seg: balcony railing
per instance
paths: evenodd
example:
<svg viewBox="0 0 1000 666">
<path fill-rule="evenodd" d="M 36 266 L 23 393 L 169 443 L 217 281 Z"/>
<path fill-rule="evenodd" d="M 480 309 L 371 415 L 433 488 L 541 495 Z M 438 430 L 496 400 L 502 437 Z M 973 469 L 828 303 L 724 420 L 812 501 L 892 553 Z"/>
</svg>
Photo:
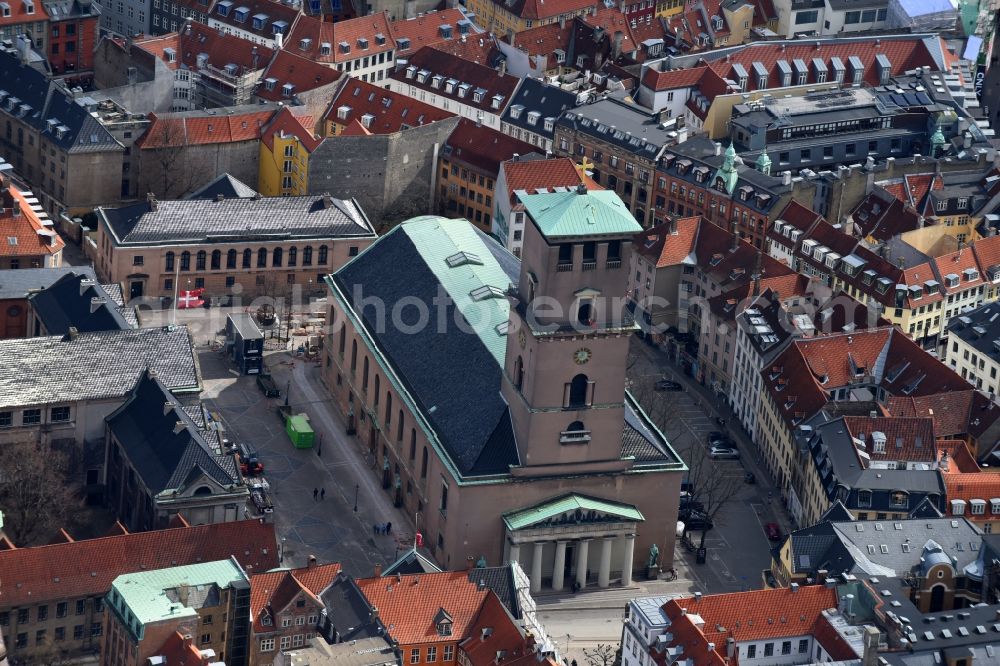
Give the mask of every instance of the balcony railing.
<svg viewBox="0 0 1000 666">
<path fill-rule="evenodd" d="M 621 268 L 621 259 L 609 259 L 606 263 L 606 269 L 613 270 Z"/>
<path fill-rule="evenodd" d="M 591 261 L 582 261 L 582 271 L 591 271 L 596 270 L 597 264 L 596 259 Z"/>
<path fill-rule="evenodd" d="M 569 262 L 564 263 L 557 263 L 557 272 L 569 272 L 573 270 L 573 264 Z"/>
</svg>

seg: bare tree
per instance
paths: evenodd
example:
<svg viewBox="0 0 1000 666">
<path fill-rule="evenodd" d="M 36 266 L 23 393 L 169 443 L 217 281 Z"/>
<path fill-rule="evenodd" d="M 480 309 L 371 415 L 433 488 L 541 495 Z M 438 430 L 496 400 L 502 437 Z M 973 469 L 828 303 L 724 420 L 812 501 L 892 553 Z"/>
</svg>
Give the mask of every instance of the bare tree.
<svg viewBox="0 0 1000 666">
<path fill-rule="evenodd" d="M 61 666 L 72 663 L 74 660 L 69 657 L 69 652 L 56 645 L 52 638 L 46 637 L 41 643 L 28 650 L 18 650 L 17 663 L 29 666 Z"/>
<path fill-rule="evenodd" d="M 49 536 L 75 518 L 82 504 L 78 486 L 72 483 L 68 475 L 69 459 L 65 453 L 30 440 L 25 440 L 3 445 L 0 449 L 0 506 L 4 513 L 4 529 L 17 546 L 32 545 Z"/>
<path fill-rule="evenodd" d="M 611 645 L 602 643 L 591 649 L 584 649 L 583 651 L 585 660 L 589 666 L 613 666 L 618 662 L 619 654 Z"/>
<path fill-rule="evenodd" d="M 162 119 L 149 130 L 151 134 L 145 139 L 145 143 L 157 146 L 140 151 L 140 160 L 149 160 L 150 169 L 142 169 L 149 182 L 143 183 L 147 190 L 153 191 L 163 199 L 176 198 L 193 192 L 215 174 L 203 158 L 194 152 L 198 148 L 188 146 L 183 127 L 180 122 Z"/>
<path fill-rule="evenodd" d="M 688 467 L 686 479 L 689 483 L 691 504 L 701 504 L 699 511 L 714 523 L 721 512 L 739 493 L 743 482 L 740 476 L 724 475 L 709 456 L 706 443 L 699 440 L 683 421 L 676 409 L 672 397 L 678 394 L 671 392 L 657 392 L 644 384 L 635 394 L 649 416 L 669 440 Z M 704 545 L 707 530 L 702 530 L 700 545 Z"/>
</svg>

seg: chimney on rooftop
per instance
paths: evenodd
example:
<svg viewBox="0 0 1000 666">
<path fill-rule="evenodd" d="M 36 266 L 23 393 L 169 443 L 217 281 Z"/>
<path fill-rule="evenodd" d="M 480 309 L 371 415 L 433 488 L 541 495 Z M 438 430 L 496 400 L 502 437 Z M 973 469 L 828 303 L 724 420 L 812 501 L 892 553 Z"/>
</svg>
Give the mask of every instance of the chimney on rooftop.
<svg viewBox="0 0 1000 666">
<path fill-rule="evenodd" d="M 224 201 L 225 197 L 223 193 L 217 193 L 215 197 L 215 201 L 219 202 Z"/>
<path fill-rule="evenodd" d="M 149 204 L 151 211 L 157 211 L 157 201 L 154 193 L 150 192 L 147 195 L 147 203 Z"/>
<path fill-rule="evenodd" d="M 799 584 L 794 582 L 792 582 L 789 587 L 789 588 L 792 593 L 797 592 L 799 588 Z"/>
<path fill-rule="evenodd" d="M 382 574 L 383 569 L 383 565 L 381 563 L 377 563 L 374 567 L 374 576 L 379 578 Z"/>
<path fill-rule="evenodd" d="M 16 198 L 13 198 L 12 203 L 12 217 L 19 217 L 21 212 L 20 200 Z"/>
<path fill-rule="evenodd" d="M 880 638 L 880 633 L 878 629 L 867 624 L 863 629 L 863 646 L 862 666 L 877 666 L 879 663 L 878 649 Z"/>
<path fill-rule="evenodd" d="M 180 433 L 181 431 L 185 429 L 185 423 L 182 421 L 176 421 L 173 431 L 175 435 Z"/>
<path fill-rule="evenodd" d="M 70 326 L 66 334 L 61 340 L 66 341 L 76 340 L 78 336 L 79 332 L 76 327 Z"/>
<path fill-rule="evenodd" d="M 577 185 L 576 191 L 578 195 L 583 195 L 587 194 L 587 185 L 582 182 Z"/>
<path fill-rule="evenodd" d="M 323 208 L 327 209 L 333 206 L 333 202 L 331 194 L 329 192 L 323 192 L 322 197 Z"/>
<path fill-rule="evenodd" d="M 311 554 L 308 556 L 307 567 L 308 568 L 313 568 L 317 566 L 317 559 L 315 555 Z"/>
<path fill-rule="evenodd" d="M 102 307 L 105 303 L 105 299 L 100 297 L 91 297 L 90 310 L 92 314 Z"/>
</svg>

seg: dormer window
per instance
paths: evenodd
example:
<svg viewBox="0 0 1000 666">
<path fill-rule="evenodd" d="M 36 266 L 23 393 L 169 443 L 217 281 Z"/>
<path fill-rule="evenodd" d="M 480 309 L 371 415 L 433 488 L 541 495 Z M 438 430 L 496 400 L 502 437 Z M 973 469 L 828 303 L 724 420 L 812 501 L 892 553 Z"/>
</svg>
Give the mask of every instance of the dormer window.
<svg viewBox="0 0 1000 666">
<path fill-rule="evenodd" d="M 444 79 L 442 75 L 436 75 L 432 78 L 431 85 L 432 87 L 437 89 L 440 88 Z"/>
<path fill-rule="evenodd" d="M 551 117 L 547 117 L 544 122 L 544 127 L 545 131 L 550 132 L 554 131 L 554 125 L 555 119 Z"/>
<path fill-rule="evenodd" d="M 24 0 L 25 13 L 29 15 L 35 15 L 35 8 L 33 0 Z"/>
<path fill-rule="evenodd" d="M 332 47 L 331 43 L 323 42 L 320 46 L 320 55 L 327 56 L 331 55 Z"/>
<path fill-rule="evenodd" d="M 366 128 L 370 128 L 372 125 L 375 117 L 371 114 L 364 114 L 361 119 L 362 125 Z"/>
<path fill-rule="evenodd" d="M 311 47 L 312 40 L 309 38 L 300 39 L 299 45 L 299 49 L 303 51 L 308 51 Z"/>
<path fill-rule="evenodd" d="M 249 10 L 246 6 L 241 6 L 235 10 L 234 15 L 234 20 L 241 23 L 245 23 L 249 15 Z"/>
<path fill-rule="evenodd" d="M 338 107 L 337 113 L 338 119 L 343 120 L 347 120 L 349 117 L 352 110 L 350 106 L 344 106 Z"/>
<path fill-rule="evenodd" d="M 443 608 L 439 608 L 434 620 L 438 635 L 441 636 L 451 636 L 453 628 L 453 620 L 451 615 Z"/>
<path fill-rule="evenodd" d="M 524 108 L 521 104 L 511 106 L 511 119 L 519 119 L 524 109 Z"/>
<path fill-rule="evenodd" d="M 475 103 L 480 103 L 483 101 L 486 90 L 478 88 L 474 92 L 473 99 Z"/>
<path fill-rule="evenodd" d="M 359 37 L 357 42 L 359 49 L 365 50 L 369 48 L 369 43 L 367 38 Z"/>
<path fill-rule="evenodd" d="M 282 88 L 282 93 L 284 97 L 289 98 L 293 95 L 294 89 L 294 85 L 289 83 L 285 83 Z"/>
<path fill-rule="evenodd" d="M 169 63 L 172 63 L 176 61 L 176 53 L 174 49 L 169 47 L 165 48 L 163 52 L 165 60 Z"/>
<path fill-rule="evenodd" d="M 347 41 L 343 41 L 338 44 L 341 53 L 346 54 L 350 53 L 350 45 Z"/>
<path fill-rule="evenodd" d="M 528 112 L 527 120 L 528 124 L 535 126 L 540 118 L 540 113 L 536 111 Z"/>
<path fill-rule="evenodd" d="M 495 94 L 492 99 L 491 105 L 493 109 L 500 109 L 504 98 L 502 95 Z"/>
<path fill-rule="evenodd" d="M 265 14 L 258 14 L 253 17 L 252 25 L 254 30 L 262 30 L 265 26 L 267 22 L 268 16 Z"/>
<path fill-rule="evenodd" d="M 465 98 L 471 88 L 470 84 L 466 83 L 461 83 L 458 88 L 458 94 L 459 98 Z"/>
<path fill-rule="evenodd" d="M 411 65 L 406 68 L 406 75 L 405 73 L 407 79 L 414 79 L 416 75 L 417 70 L 415 66 Z"/>
<path fill-rule="evenodd" d="M 229 15 L 231 7 L 233 3 L 229 0 L 223 0 L 219 2 L 216 8 L 219 15 L 224 17 Z"/>
</svg>

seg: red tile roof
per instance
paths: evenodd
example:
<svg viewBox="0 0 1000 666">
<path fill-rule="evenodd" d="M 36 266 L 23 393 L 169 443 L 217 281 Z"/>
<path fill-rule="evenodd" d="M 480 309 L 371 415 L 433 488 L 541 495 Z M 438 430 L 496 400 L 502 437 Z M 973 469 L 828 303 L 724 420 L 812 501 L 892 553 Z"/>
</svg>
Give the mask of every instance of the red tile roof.
<svg viewBox="0 0 1000 666">
<path fill-rule="evenodd" d="M 751 43 L 730 51 L 727 58 L 713 61 L 707 64 L 724 78 L 738 80 L 732 67 L 738 63 L 750 74 L 747 89 L 758 90 L 757 78 L 753 73 L 753 62 L 760 62 L 769 73 L 768 88 L 778 87 L 781 79 L 776 62 L 782 59 L 790 63 L 795 59 L 802 59 L 809 67 L 808 84 L 816 83 L 814 69 L 811 64 L 813 58 L 820 58 L 829 66 L 832 57 L 838 57 L 847 68 L 850 56 L 857 56 L 863 63 L 866 83 L 874 86 L 879 84 L 879 76 L 874 59 L 882 53 L 890 60 L 893 76 L 926 65 L 937 71 L 939 67 L 921 37 L 889 38 L 883 35 L 879 41 L 866 38 L 807 40 L 787 40 Z"/>
<path fill-rule="evenodd" d="M 475 122 L 466 118 L 461 118 L 446 144 L 451 150 L 450 159 L 463 162 L 479 168 L 489 173 L 498 174 L 501 162 L 511 159 L 514 154 L 527 155 L 537 150 L 534 146 Z"/>
<path fill-rule="evenodd" d="M 33 257 L 56 254 L 65 247 L 65 243 L 52 226 L 44 224 L 42 219 L 32 208 L 26 197 L 14 185 L 9 185 L 4 191 L 0 192 L 0 257 Z M 19 214 L 15 216 L 13 210 L 15 199 L 19 207 Z"/>
<path fill-rule="evenodd" d="M 466 571 L 392 577 L 378 577 L 357 580 L 358 586 L 371 605 L 378 607 L 381 620 L 388 627 L 391 638 L 402 645 L 439 642 L 443 638 L 438 634 L 434 619 L 442 608 L 452 619 L 452 635 L 456 640 L 466 636 L 490 591 L 471 582 Z"/>
<path fill-rule="evenodd" d="M 550 69 L 558 66 L 553 51 L 560 48 L 567 56 L 574 29 L 574 22 L 570 20 L 562 23 L 556 22 L 536 27 L 522 31 L 514 35 L 513 46 L 523 51 L 532 57 L 547 56 L 547 65 Z"/>
<path fill-rule="evenodd" d="M 207 63 L 218 69 L 223 69 L 230 64 L 235 64 L 244 72 L 260 70 L 267 66 L 274 53 L 269 47 L 255 44 L 247 39 L 225 33 L 201 23 L 192 21 L 185 24 L 185 28 L 179 32 L 159 36 L 138 39 L 133 42 L 133 47 L 144 51 L 163 61 L 171 69 L 177 69 L 182 64 L 193 70 L 198 70 L 198 56 L 205 53 L 208 57 Z M 173 48 L 176 59 L 172 63 L 168 61 L 164 53 L 165 48 Z"/>
<path fill-rule="evenodd" d="M 872 461 L 894 461 L 901 460 L 921 462 L 936 462 L 938 456 L 934 433 L 934 421 L 930 418 L 878 417 L 844 416 L 844 422 L 851 436 L 864 442 L 866 446 L 865 450 Z M 873 435 L 877 431 L 885 435 L 885 448 L 880 452 L 875 449 Z"/>
<path fill-rule="evenodd" d="M 690 68 L 661 71 L 652 66 L 647 68 L 641 79 L 642 85 L 655 91 L 666 91 L 697 86 L 705 72 L 710 69 L 707 65 Z"/>
<path fill-rule="evenodd" d="M 510 75 L 501 76 L 489 66 L 455 58 L 449 57 L 435 47 L 424 47 L 410 57 L 408 66 L 392 73 L 390 77 L 398 82 L 434 93 L 440 98 L 447 98 L 462 104 L 500 116 L 511 100 L 521 79 Z M 447 92 L 446 83 L 450 78 L 456 82 L 452 92 Z M 435 77 L 440 77 L 439 86 L 434 88 Z M 499 108 L 494 107 L 494 96 L 499 100 Z M 425 80 L 420 81 L 422 72 L 426 72 Z M 470 87 L 463 88 L 463 83 Z"/>
<path fill-rule="evenodd" d="M 689 598 L 674 599 L 667 602 L 662 609 L 670 620 L 671 646 L 683 645 L 682 658 L 693 659 L 695 664 L 725 664 L 726 639 L 731 637 L 738 642 L 778 639 L 811 634 L 824 610 L 836 608 L 838 604 L 837 590 L 821 586 L 803 586 L 796 590 L 789 588 L 769 588 L 737 593 L 706 595 L 699 599 Z M 714 655 L 708 652 L 707 643 L 713 643 L 715 647 Z"/>
<path fill-rule="evenodd" d="M 976 391 L 967 385 L 963 389 L 929 395 L 915 396 L 890 396 L 886 402 L 886 408 L 892 416 L 912 416 L 933 418 L 935 423 L 935 431 L 938 437 L 949 437 L 960 436 L 969 432 Z"/>
<path fill-rule="evenodd" d="M 262 128 L 274 116 L 275 110 L 264 110 L 221 116 L 192 116 L 181 114 L 149 114 L 150 123 L 145 133 L 135 142 L 140 149 L 150 149 L 258 140 L 261 135 Z"/>
<path fill-rule="evenodd" d="M 208 658 L 202 656 L 202 652 L 194 643 L 190 635 L 186 637 L 175 630 L 165 641 L 155 654 L 165 659 L 164 666 L 207 666 Z"/>
<path fill-rule="evenodd" d="M 374 116 L 369 125 L 363 125 L 368 134 L 389 134 L 397 132 L 406 127 L 415 127 L 446 119 L 455 117 L 454 113 L 430 105 L 413 98 L 355 78 L 350 78 L 341 89 L 338 95 L 332 99 L 323 120 L 343 125 L 351 125 L 366 115 Z M 347 107 L 346 116 L 340 110 Z"/>
<path fill-rule="evenodd" d="M 99 538 L 37 547 L 0 551 L 0 569 L 4 574 L 0 581 L 0 608 L 87 596 L 98 596 L 107 592 L 115 578 L 123 574 L 235 557 L 248 572 L 266 571 L 278 565 L 274 525 L 251 520 L 170 529 Z"/>
<path fill-rule="evenodd" d="M 396 48 L 395 36 L 392 30 L 387 11 L 381 13 L 339 21 L 334 23 L 323 21 L 318 17 L 301 16 L 297 22 L 283 48 L 321 63 L 342 63 L 382 53 L 388 53 Z M 321 53 L 324 42 L 330 46 L 330 52 L 326 54 Z M 307 48 L 302 48 L 302 39 L 311 39 Z M 348 51 L 344 52 L 341 43 L 346 44 Z"/>
<path fill-rule="evenodd" d="M 961 515 L 973 521 L 992 521 L 1000 519 L 1000 511 L 994 512 L 992 505 L 994 499 L 1000 498 L 1000 471 L 991 470 L 968 473 L 957 472 L 943 474 L 948 500 L 946 514 L 950 516 Z M 984 513 L 972 513 L 970 506 L 973 500 L 981 500 L 987 503 Z M 954 512 L 952 500 L 962 500 L 966 503 L 959 512 Z"/>
<path fill-rule="evenodd" d="M 449 42 L 462 41 L 462 37 L 459 33 L 458 22 L 465 19 L 464 15 L 459 8 L 449 8 L 438 11 L 432 12 L 413 18 L 396 20 L 391 22 L 391 27 L 397 43 L 396 58 L 403 57 L 416 51 L 425 46 L 436 45 Z M 441 26 L 451 26 L 450 37 L 445 37 L 442 32 Z M 477 40 L 481 37 L 479 33 L 472 33 L 464 41 Z M 409 40 L 409 46 L 405 49 L 399 46 L 399 41 L 404 38 Z"/>
<path fill-rule="evenodd" d="M 4 17 L 0 16 L 0 27 L 4 28 L 19 25 L 36 22 L 44 22 L 48 21 L 49 17 L 41 1 L 34 2 L 33 14 L 28 14 L 26 4 L 21 0 L 7 0 L 10 10 L 10 16 Z"/>
<path fill-rule="evenodd" d="M 581 172 L 570 157 L 533 160 L 510 160 L 503 162 L 502 167 L 506 177 L 507 193 L 512 205 L 514 201 L 514 191 L 523 190 L 533 193 L 537 190 L 545 190 L 556 187 L 574 187 L 582 182 L 586 183 L 589 189 L 600 190 L 604 188 L 585 176 L 581 176 Z"/>
<path fill-rule="evenodd" d="M 288 50 L 280 50 L 264 72 L 255 92 L 256 96 L 269 101 L 279 101 L 287 99 L 283 88 L 287 84 L 294 86 L 293 94 L 299 94 L 336 83 L 345 75 L 338 70 L 313 61 Z M 274 84 L 270 83 L 267 79 L 274 79 Z"/>
<path fill-rule="evenodd" d="M 591 28 L 602 28 L 607 35 L 613 36 L 620 31 L 623 35 L 621 46 L 621 53 L 629 53 L 634 51 L 638 48 L 638 44 L 630 26 L 630 21 L 617 5 L 609 7 L 599 2 L 586 14 L 577 19 Z"/>
<path fill-rule="evenodd" d="M 276 624 L 273 618 L 270 627 L 261 624 L 260 620 L 269 607 L 272 616 L 281 613 L 299 593 L 304 593 L 312 597 L 317 604 L 322 605 L 319 595 L 331 584 L 341 570 L 339 562 L 302 568 L 254 574 L 250 578 L 250 615 L 255 632 L 273 631 Z"/>
<path fill-rule="evenodd" d="M 496 38 L 492 35 L 483 34 L 476 37 L 471 37 L 464 41 L 458 41 L 444 42 L 434 45 L 434 49 L 445 55 L 493 68 L 500 61 L 500 51 L 496 43 Z"/>
<path fill-rule="evenodd" d="M 261 141 L 270 151 L 274 151 L 274 136 L 283 137 L 296 136 L 304 148 L 310 153 L 318 147 L 322 140 L 313 133 L 311 129 L 314 123 L 311 116 L 296 115 L 290 107 L 282 107 L 264 128 L 261 133 Z"/>
<path fill-rule="evenodd" d="M 979 473 L 981 469 L 965 440 L 955 439 L 953 440 L 940 440 L 936 443 L 939 453 L 940 466 L 944 473 Z M 945 460 L 945 453 L 949 457 Z"/>
</svg>

